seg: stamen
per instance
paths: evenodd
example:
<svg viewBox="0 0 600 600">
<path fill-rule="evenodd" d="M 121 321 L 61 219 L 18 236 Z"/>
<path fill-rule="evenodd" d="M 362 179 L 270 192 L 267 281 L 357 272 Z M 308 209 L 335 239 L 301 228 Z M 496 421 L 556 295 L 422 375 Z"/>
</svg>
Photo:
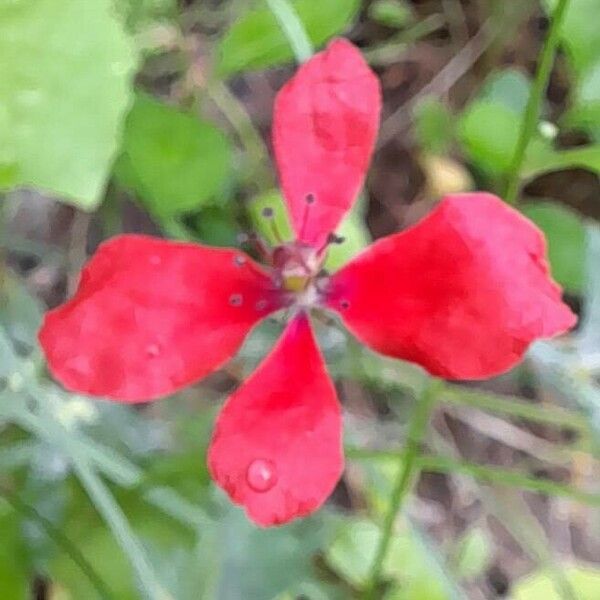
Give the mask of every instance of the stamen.
<svg viewBox="0 0 600 600">
<path fill-rule="evenodd" d="M 310 206 L 315 203 L 316 199 L 314 193 L 308 193 L 305 197 L 305 208 L 299 237 L 302 239 L 304 236 L 306 226 L 307 226 L 310 209 Z"/>
<path fill-rule="evenodd" d="M 262 215 L 265 219 L 269 220 L 270 224 L 271 231 L 274 237 L 278 244 L 284 244 L 283 238 L 278 228 L 274 218 L 274 210 L 270 207 L 265 207 L 262 211 Z"/>
<path fill-rule="evenodd" d="M 272 253 L 269 247 L 257 234 L 253 233 L 240 233 L 238 236 L 238 240 L 241 245 L 246 244 L 253 246 L 258 253 L 262 259 L 269 263 L 272 263 Z"/>
</svg>

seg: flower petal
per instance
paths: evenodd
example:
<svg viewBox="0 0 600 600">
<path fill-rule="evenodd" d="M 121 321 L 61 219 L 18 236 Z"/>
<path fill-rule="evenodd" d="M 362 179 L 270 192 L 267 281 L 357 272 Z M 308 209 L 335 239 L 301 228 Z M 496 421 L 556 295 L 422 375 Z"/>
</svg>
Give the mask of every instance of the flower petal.
<svg viewBox="0 0 600 600">
<path fill-rule="evenodd" d="M 144 401 L 169 394 L 199 379 L 219 367 L 235 353 L 252 327 L 266 315 L 279 307 L 268 274 L 242 253 L 231 249 L 215 249 L 198 245 L 173 242 L 137 235 L 123 235 L 104 243 L 83 270 L 79 287 L 73 299 L 46 314 L 39 338 L 52 374 L 68 389 L 128 402 Z"/>
<path fill-rule="evenodd" d="M 282 188 L 291 214 L 293 224 L 299 240 L 319 248 L 352 205 L 360 191 L 373 149 L 379 123 L 381 100 L 379 82 L 357 49 L 349 41 L 338 39 L 330 44 L 327 49 L 311 58 L 281 90 L 277 97 L 274 111 L 273 140 Z M 308 208 L 307 197 L 315 200 Z"/>
<path fill-rule="evenodd" d="M 561 302 L 561 290 L 550 277 L 546 257 L 545 241 L 542 234 L 531 222 L 491 194 L 474 193 L 446 197 L 428 217 L 408 231 L 381 239 L 332 277 L 327 305 L 339 312 L 349 329 L 366 344 L 384 354 L 418 363 L 434 375 L 452 379 L 480 379 L 504 372 L 518 362 L 533 340 L 562 333 L 574 325 L 576 319 L 567 306 Z"/>
<path fill-rule="evenodd" d="M 340 410 L 334 387 L 327 373 L 306 315 L 299 315 L 290 323 L 272 352 L 244 384 L 228 399 L 219 416 L 209 451 L 208 462 L 212 476 L 236 503 L 243 505 L 252 520 L 263 526 L 280 524 L 312 512 L 324 503 L 340 477 L 343 467 Z"/>
</svg>

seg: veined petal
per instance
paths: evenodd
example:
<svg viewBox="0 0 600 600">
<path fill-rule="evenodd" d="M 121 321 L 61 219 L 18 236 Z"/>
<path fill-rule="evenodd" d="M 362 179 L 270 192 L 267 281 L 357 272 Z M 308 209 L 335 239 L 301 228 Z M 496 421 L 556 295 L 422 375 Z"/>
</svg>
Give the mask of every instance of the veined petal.
<svg viewBox="0 0 600 600">
<path fill-rule="evenodd" d="M 368 167 L 378 129 L 381 101 L 379 82 L 364 60 L 360 52 L 349 41 L 338 39 L 331 43 L 326 50 L 313 56 L 281 90 L 277 97 L 274 110 L 273 139 L 281 184 L 299 241 L 318 247 L 324 243 L 328 234 L 333 232 L 358 195 Z M 307 207 L 307 198 L 313 201 Z"/>
<path fill-rule="evenodd" d="M 418 363 L 434 375 L 452 379 L 480 379 L 504 372 L 519 361 L 532 341 L 564 332 L 574 325 L 576 318 L 561 300 L 561 289 L 550 277 L 543 234 L 527 219 L 493 195 L 484 192 L 447 196 L 430 215 L 409 230 L 379 240 L 332 277 L 327 305 L 338 312 L 348 327 L 359 339 L 378 352 Z"/>
<path fill-rule="evenodd" d="M 340 409 L 334 387 L 327 373 L 307 317 L 302 313 L 291 322 L 270 354 L 244 384 L 228 399 L 219 416 L 209 451 L 208 464 L 213 477 L 235 502 L 244 506 L 251 519 L 262 526 L 280 524 L 312 512 L 322 505 L 332 491 L 342 472 L 343 464 Z"/>
<path fill-rule="evenodd" d="M 241 252 L 230 249 L 218 249 L 137 235 L 122 235 L 104 243 L 83 270 L 78 290 L 71 300 L 46 314 L 39 336 L 51 372 L 65 387 L 71 390 L 127 402 L 145 401 L 172 393 L 212 372 L 233 356 L 252 327 L 265 316 L 279 307 L 268 274 Z"/>
</svg>

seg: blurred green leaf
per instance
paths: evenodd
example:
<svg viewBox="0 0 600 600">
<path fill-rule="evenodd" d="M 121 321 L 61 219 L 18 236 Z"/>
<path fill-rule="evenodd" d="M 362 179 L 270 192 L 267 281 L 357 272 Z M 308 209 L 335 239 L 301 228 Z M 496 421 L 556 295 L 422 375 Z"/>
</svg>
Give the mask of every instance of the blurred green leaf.
<svg viewBox="0 0 600 600">
<path fill-rule="evenodd" d="M 513 589 L 513 600 L 562 600 L 556 589 L 552 580 L 545 572 L 539 572 L 528 576 L 517 582 Z M 581 566 L 572 566 L 566 568 L 564 572 L 566 577 L 577 596 L 577 600 L 597 600 L 600 596 L 600 570 Z"/>
<path fill-rule="evenodd" d="M 537 202 L 521 205 L 520 210 L 538 226 L 544 233 L 548 242 L 549 257 L 553 276 L 560 284 L 574 292 L 581 292 L 584 280 L 583 269 L 585 254 L 585 233 L 583 224 L 577 214 L 560 204 L 552 202 Z"/>
<path fill-rule="evenodd" d="M 473 579 L 481 575 L 488 565 L 492 557 L 492 543 L 487 533 L 479 527 L 473 527 L 457 542 L 455 550 L 455 567 L 458 574 L 461 578 L 468 579 Z"/>
<path fill-rule="evenodd" d="M 314 555 L 331 535 L 331 522 L 326 512 L 322 511 L 318 514 L 277 528 L 261 529 L 252 524 L 239 508 L 231 506 L 227 498 L 227 504 L 205 543 L 213 550 L 213 559 L 217 559 L 212 572 L 215 578 L 213 595 L 209 597 L 225 600 L 252 599 L 270 599 L 288 590 L 292 595 L 304 582 L 312 580 Z"/>
<path fill-rule="evenodd" d="M 396 600 L 448 600 L 443 584 L 432 570 L 428 560 L 423 556 L 423 549 L 411 534 L 410 529 L 406 528 L 397 533 L 393 539 L 391 547 L 384 564 L 384 572 L 386 576 L 394 579 L 400 586 L 385 599 Z M 347 581 L 359 589 L 364 585 L 375 554 L 380 528 L 370 520 L 348 520 L 326 552 L 326 559 L 329 565 Z"/>
<path fill-rule="evenodd" d="M 42 308 L 37 299 L 30 295 L 18 279 L 7 271 L 0 272 L 0 326 L 4 328 L 10 339 L 25 348 L 33 349 L 37 343 L 37 334 L 42 318 Z"/>
<path fill-rule="evenodd" d="M 474 164 L 487 173 L 496 176 L 503 174 L 509 169 L 519 135 L 520 119 L 519 115 L 502 104 L 481 100 L 470 105 L 460 118 L 458 128 L 459 138 L 468 157 Z"/>
<path fill-rule="evenodd" d="M 454 118 L 447 106 L 439 100 L 432 97 L 427 97 L 417 107 L 415 111 L 415 125 L 417 138 L 420 145 L 426 152 L 438 155 L 443 155 L 448 151 L 453 139 L 454 133 Z"/>
<path fill-rule="evenodd" d="M 294 57 L 292 50 L 273 13 L 267 7 L 249 11 L 233 24 L 218 46 L 217 71 L 220 76 L 227 77 L 244 70 L 271 67 L 291 61 Z M 315 46 L 320 46 L 333 36 L 338 34 L 348 27 L 358 12 L 360 5 L 359 0 L 297 0 L 293 5 L 304 26 L 311 41 Z"/>
<path fill-rule="evenodd" d="M 600 60 L 598 60 L 585 71 L 576 83 L 573 100 L 573 105 L 565 118 L 566 124 L 572 127 L 578 127 L 590 132 L 595 139 L 600 142 Z"/>
<path fill-rule="evenodd" d="M 152 213 L 159 217 L 167 217 L 191 211 L 204 205 L 224 189 L 231 168 L 231 150 L 229 142 L 220 130 L 210 123 L 202 121 L 193 116 L 145 95 L 139 94 L 127 119 L 124 137 L 123 153 L 117 164 L 115 172 L 118 180 L 127 187 L 133 188 Z"/>
<path fill-rule="evenodd" d="M 217 207 L 204 207 L 195 220 L 195 229 L 202 241 L 209 245 L 225 247 L 230 246 L 236 246 L 238 242 L 239 227 L 230 208 L 224 209 Z"/>
<path fill-rule="evenodd" d="M 528 101 L 531 85 L 531 83 L 527 76 L 517 69 L 504 69 L 504 70 L 493 72 L 485 81 L 479 96 L 480 99 L 499 104 L 520 115 L 524 112 Z"/>
<path fill-rule="evenodd" d="M 395 28 L 402 28 L 409 24 L 413 18 L 413 14 L 408 4 L 403 0 L 377 0 L 369 6 L 369 17 L 373 20 L 384 25 Z"/>
<path fill-rule="evenodd" d="M 119 0 L 116 4 L 118 10 L 124 17 L 127 27 L 134 32 L 141 30 L 150 25 L 161 20 L 175 17 L 177 14 L 177 0 Z"/>
<path fill-rule="evenodd" d="M 577 168 L 585 169 L 595 173 L 600 174 L 600 144 L 594 144 L 563 150 L 556 150 L 547 145 L 538 142 L 537 146 L 531 145 L 536 151 L 528 151 L 528 155 L 524 165 L 523 174 L 525 177 L 530 178 L 549 172 Z"/>
<path fill-rule="evenodd" d="M 29 586 L 30 573 L 28 571 L 26 558 L 19 515 L 6 503 L 0 497 L 0 592 L 5 600 L 26 600 L 31 597 Z"/>
<path fill-rule="evenodd" d="M 273 230 L 274 225 L 284 241 L 291 241 L 294 236 L 284 201 L 279 191 L 274 190 L 252 200 L 248 207 L 251 220 L 259 233 L 269 244 L 274 246 L 279 243 Z M 370 243 L 370 235 L 365 225 L 361 200 L 359 199 L 335 232 L 344 238 L 343 243 L 331 245 L 324 266 L 330 270 L 336 270 L 348 261 Z M 263 217 L 263 211 L 266 207 L 273 210 L 273 216 L 269 218 Z"/>
<path fill-rule="evenodd" d="M 582 73 L 600 57 L 600 29 L 597 25 L 597 16 L 600 11 L 600 0 L 570 0 L 564 20 L 561 33 L 561 38 L 574 68 L 578 73 Z M 544 0 L 548 15 L 555 7 L 558 0 Z"/>
<path fill-rule="evenodd" d="M 0 117 L 0 137 L 4 153 L 13 154 L 14 164 L 3 167 L 5 185 L 27 185 L 46 189 L 85 209 L 92 209 L 100 202 L 113 158 L 118 148 L 122 122 L 131 97 L 131 82 L 136 62 L 131 41 L 114 15 L 112 0 L 85 2 L 78 0 L 38 0 L 25 2 L 1 2 L 0 10 L 0 106 L 4 106 L 6 113 Z"/>
</svg>

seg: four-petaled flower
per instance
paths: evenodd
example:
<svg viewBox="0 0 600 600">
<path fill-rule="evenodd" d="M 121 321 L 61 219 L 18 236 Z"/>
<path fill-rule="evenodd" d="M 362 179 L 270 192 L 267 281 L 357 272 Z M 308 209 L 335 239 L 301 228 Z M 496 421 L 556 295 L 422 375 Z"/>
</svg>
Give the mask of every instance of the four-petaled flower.
<svg viewBox="0 0 600 600">
<path fill-rule="evenodd" d="M 356 48 L 346 40 L 337 40 L 302 66 L 276 97 L 273 138 L 280 179 L 297 239 L 270 250 L 268 267 L 261 266 L 240 251 L 166 241 L 138 235 L 122 235 L 103 244 L 84 269 L 75 298 L 47 314 L 39 337 L 53 375 L 69 389 L 125 402 L 146 401 L 170 394 L 214 371 L 234 355 L 252 328 L 267 315 L 286 307 L 293 316 L 278 343 L 250 378 L 228 399 L 218 419 L 207 458 L 213 479 L 260 525 L 280 524 L 313 511 L 325 501 L 340 477 L 343 466 L 340 407 L 306 314 L 311 306 L 334 311 L 357 338 L 379 353 L 417 363 L 436 376 L 451 379 L 480 379 L 506 371 L 519 361 L 533 340 L 562 333 L 573 325 L 576 318 L 560 300 L 560 289 L 549 276 L 543 236 L 530 222 L 490 193 L 474 193 L 445 197 L 431 214 L 409 230 L 378 240 L 334 275 L 323 274 L 322 265 L 334 231 L 355 200 L 364 179 L 378 130 L 381 101 L 379 83 Z"/>
</svg>

